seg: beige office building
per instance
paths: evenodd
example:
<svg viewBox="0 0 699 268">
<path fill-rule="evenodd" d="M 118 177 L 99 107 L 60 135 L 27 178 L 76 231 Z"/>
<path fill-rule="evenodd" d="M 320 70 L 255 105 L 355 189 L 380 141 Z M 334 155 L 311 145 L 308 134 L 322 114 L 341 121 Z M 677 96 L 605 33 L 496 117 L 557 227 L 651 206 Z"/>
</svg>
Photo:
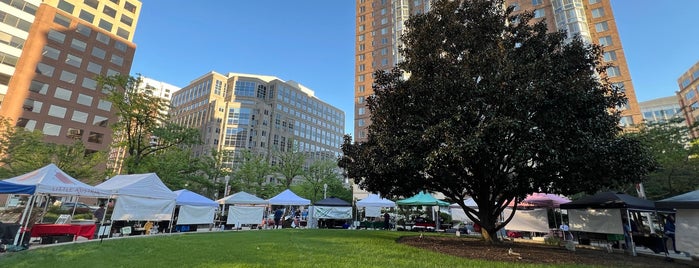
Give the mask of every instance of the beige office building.
<svg viewBox="0 0 699 268">
<path fill-rule="evenodd" d="M 273 76 L 235 73 L 222 74 L 210 72 L 195 79 L 188 85 L 173 94 L 171 115 L 173 122 L 189 127 L 200 129 L 203 139 L 203 145 L 194 149 L 195 155 L 209 155 L 213 150 L 234 152 L 224 160 L 226 167 L 235 168 L 238 158 L 243 150 L 249 150 L 258 154 L 270 156 L 272 165 L 276 163 L 274 151 L 296 150 L 307 153 L 307 165 L 316 160 L 327 159 L 336 160 L 341 152 L 340 147 L 343 137 L 345 116 L 344 112 L 326 103 L 315 96 L 313 91 L 294 81 L 286 81 Z"/>
<path fill-rule="evenodd" d="M 52 0 L 39 1 L 11 0 L 0 2 L 0 13 L 4 13 L 0 29 L 0 94 L 4 97 L 0 106 L 0 115 L 29 130 L 43 131 L 46 141 L 68 145 L 75 140 L 82 140 L 89 151 L 107 151 L 112 140 L 112 131 L 108 126 L 116 120 L 112 104 L 104 100 L 105 94 L 98 88 L 95 76 L 100 75 L 129 74 L 136 46 L 132 41 L 142 3 L 137 0 Z"/>
<path fill-rule="evenodd" d="M 355 92 L 354 97 L 355 108 L 354 113 L 354 139 L 358 141 L 366 140 L 370 117 L 366 104 L 366 98 L 373 94 L 372 85 L 372 73 L 377 70 L 389 70 L 402 60 L 398 53 L 399 37 L 404 30 L 404 23 L 411 14 L 428 12 L 431 6 L 430 0 L 356 0 Z M 629 102 L 622 109 L 621 126 L 629 126 L 641 123 L 642 119 L 617 27 L 609 0 L 506 0 L 507 5 L 514 6 L 517 11 L 532 10 L 537 19 L 546 19 L 550 31 L 567 30 L 570 38 L 577 33 L 584 39 L 604 46 L 604 61 L 615 65 L 607 70 L 611 83 L 624 89 Z"/>
</svg>

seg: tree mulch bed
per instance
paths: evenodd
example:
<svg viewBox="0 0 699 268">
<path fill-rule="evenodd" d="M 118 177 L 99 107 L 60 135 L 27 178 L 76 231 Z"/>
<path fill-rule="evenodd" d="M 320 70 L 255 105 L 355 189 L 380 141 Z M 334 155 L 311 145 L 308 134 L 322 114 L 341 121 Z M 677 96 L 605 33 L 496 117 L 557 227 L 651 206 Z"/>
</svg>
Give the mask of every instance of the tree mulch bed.
<svg viewBox="0 0 699 268">
<path fill-rule="evenodd" d="M 491 244 L 477 238 L 430 236 L 408 236 L 399 238 L 398 242 L 403 244 L 469 259 L 478 259 L 504 262 L 538 264 L 554 264 L 558 265 L 573 264 L 582 264 L 615 267 L 699 267 L 699 263 L 681 260 L 668 261 L 663 258 L 639 254 L 634 256 L 619 252 L 610 253 L 605 250 L 599 250 L 583 248 L 576 248 L 575 251 L 570 251 L 563 247 L 541 244 L 505 241 L 499 244 Z"/>
</svg>

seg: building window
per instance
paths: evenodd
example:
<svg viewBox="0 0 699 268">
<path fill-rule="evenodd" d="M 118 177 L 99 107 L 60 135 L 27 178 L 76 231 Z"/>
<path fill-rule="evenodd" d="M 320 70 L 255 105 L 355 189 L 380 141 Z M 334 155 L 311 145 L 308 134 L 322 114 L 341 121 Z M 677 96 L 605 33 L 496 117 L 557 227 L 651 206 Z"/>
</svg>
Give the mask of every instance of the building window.
<svg viewBox="0 0 699 268">
<path fill-rule="evenodd" d="M 101 116 L 95 115 L 94 119 L 93 120 L 93 125 L 103 127 L 107 127 L 108 125 L 108 118 Z"/>
<path fill-rule="evenodd" d="M 118 50 L 124 52 L 126 51 L 127 47 L 128 46 L 124 43 L 119 41 L 116 41 L 114 47 Z"/>
<path fill-rule="evenodd" d="M 56 13 L 54 19 L 54 23 L 61 25 L 65 27 L 70 27 L 71 19 L 67 17 L 60 14 Z"/>
<path fill-rule="evenodd" d="M 603 53 L 603 60 L 607 62 L 616 60 L 617 58 L 615 51 L 608 51 Z"/>
<path fill-rule="evenodd" d="M 49 85 L 45 83 L 34 80 L 32 80 L 32 81 L 29 88 L 30 91 L 44 95 L 46 95 L 48 90 Z"/>
<path fill-rule="evenodd" d="M 112 55 L 110 61 L 112 63 L 116 65 L 121 66 L 123 65 L 123 58 L 117 55 L 113 54 Z"/>
<path fill-rule="evenodd" d="M 623 82 L 622 82 L 611 83 L 612 87 L 613 87 L 620 92 L 625 92 L 625 87 Z"/>
<path fill-rule="evenodd" d="M 107 31 L 111 32 L 113 26 L 112 23 L 109 22 L 103 19 L 100 19 L 98 26 L 99 27 Z"/>
<path fill-rule="evenodd" d="M 84 25 L 80 24 L 78 24 L 76 28 L 76 32 L 77 32 L 83 35 L 84 36 L 89 37 L 91 33 L 92 30 L 88 27 Z"/>
<path fill-rule="evenodd" d="M 696 91 L 694 89 L 690 89 L 686 94 L 685 92 L 685 100 L 689 101 L 689 100 L 693 99 L 696 95 Z"/>
<path fill-rule="evenodd" d="M 102 66 L 93 62 L 89 62 L 87 68 L 87 70 L 91 72 L 96 74 L 100 74 L 101 72 Z"/>
<path fill-rule="evenodd" d="M 60 131 L 62 126 L 53 124 L 48 123 L 44 123 L 44 126 L 42 131 L 44 135 L 51 136 L 59 136 Z"/>
<path fill-rule="evenodd" d="M 612 67 L 608 67 L 606 71 L 609 78 L 610 77 L 616 77 L 621 75 L 619 67 L 615 66 L 610 66 Z"/>
<path fill-rule="evenodd" d="M 534 10 L 534 18 L 541 18 L 545 16 L 545 12 L 543 8 L 539 9 Z"/>
<path fill-rule="evenodd" d="M 633 120 L 631 116 L 625 116 L 620 119 L 620 125 L 624 127 L 633 125 Z"/>
<path fill-rule="evenodd" d="M 359 85 L 361 86 L 358 86 L 357 91 L 359 92 L 363 92 L 361 93 L 365 92 L 365 86 L 363 85 Z"/>
<path fill-rule="evenodd" d="M 30 111 L 34 113 L 40 113 L 43 103 L 32 99 L 26 99 L 23 106 L 23 110 L 28 111 Z"/>
<path fill-rule="evenodd" d="M 42 53 L 45 57 L 57 60 L 60 54 L 60 51 L 54 48 L 47 46 L 45 46 Z"/>
<path fill-rule="evenodd" d="M 540 5 L 542 4 L 542 0 L 532 0 L 532 5 L 537 6 L 535 5 Z"/>
<path fill-rule="evenodd" d="M 133 22 L 133 19 L 132 18 L 125 15 L 122 15 L 120 21 L 126 25 L 131 26 L 132 26 Z"/>
<path fill-rule="evenodd" d="M 95 18 L 94 14 L 90 13 L 85 10 L 81 10 L 79 16 L 79 18 L 86 21 L 90 23 L 93 23 Z"/>
<path fill-rule="evenodd" d="M 133 4 L 127 1 L 124 6 L 125 10 L 129 11 L 130 12 L 135 13 L 136 11 L 136 6 Z"/>
<path fill-rule="evenodd" d="M 111 109 L 112 103 L 108 101 L 103 100 L 99 100 L 97 108 L 101 110 L 108 111 L 112 110 Z"/>
<path fill-rule="evenodd" d="M 77 76 L 76 74 L 63 70 L 65 71 L 62 71 L 59 79 L 62 81 L 73 84 L 75 84 L 76 78 L 77 80 Z"/>
<path fill-rule="evenodd" d="M 71 42 L 71 46 L 72 48 L 82 52 L 84 52 L 86 49 L 87 44 L 84 42 L 77 39 L 72 39 Z"/>
<path fill-rule="evenodd" d="M 80 140 L 82 139 L 83 131 L 82 129 L 70 128 L 69 127 L 65 137 L 76 140 Z"/>
<path fill-rule="evenodd" d="M 88 138 L 88 142 L 93 143 L 101 144 L 103 142 L 103 138 L 104 134 L 95 132 L 90 132 Z"/>
<path fill-rule="evenodd" d="M 612 37 L 610 36 L 607 36 L 599 38 L 599 44 L 602 46 L 608 46 L 612 45 Z"/>
<path fill-rule="evenodd" d="M 601 6 L 600 8 L 596 8 L 592 10 L 592 16 L 593 18 L 597 18 L 601 17 L 605 15 L 604 9 Z"/>
<path fill-rule="evenodd" d="M 97 84 L 98 83 L 94 80 L 86 77 L 83 78 L 82 87 L 93 90 L 96 90 Z"/>
<path fill-rule="evenodd" d="M 77 99 L 77 103 L 82 105 L 90 107 L 92 104 L 93 97 L 88 95 L 83 94 L 79 94 Z"/>
<path fill-rule="evenodd" d="M 113 18 L 117 17 L 116 16 L 116 10 L 108 6 L 104 6 L 103 11 L 103 13 Z"/>
<path fill-rule="evenodd" d="M 83 112 L 75 110 L 74 109 L 71 119 L 73 121 L 82 123 L 86 123 L 88 118 L 88 113 Z"/>
<path fill-rule="evenodd" d="M 48 114 L 50 116 L 56 117 L 61 119 L 65 117 L 65 114 L 67 110 L 65 107 L 63 107 L 55 105 L 51 105 L 49 109 Z"/>
<path fill-rule="evenodd" d="M 359 104 L 363 104 L 365 100 L 365 97 L 363 96 L 361 96 L 357 98 L 357 103 Z"/>
<path fill-rule="evenodd" d="M 84 0 L 83 3 L 95 9 L 97 9 L 99 5 L 99 1 L 97 0 Z"/>
<path fill-rule="evenodd" d="M 359 119 L 357 123 L 357 125 L 361 127 L 365 125 L 365 120 L 363 119 Z"/>
<path fill-rule="evenodd" d="M 48 77 L 52 77 L 53 73 L 55 69 L 53 66 L 48 65 L 44 63 L 38 63 L 37 65 L 36 72 L 40 74 L 44 75 Z"/>
<path fill-rule="evenodd" d="M 130 32 L 120 27 L 117 30 L 117 36 L 119 36 L 125 39 L 129 39 L 130 33 Z"/>
<path fill-rule="evenodd" d="M 604 22 L 596 23 L 595 26 L 595 28 L 597 32 L 601 32 L 609 30 L 609 27 L 607 22 L 606 21 Z"/>
<path fill-rule="evenodd" d="M 82 64 L 82 60 L 80 57 L 70 54 L 68 54 L 65 61 L 68 64 L 77 68 L 80 68 L 81 62 Z"/>
<path fill-rule="evenodd" d="M 600 3 L 601 0 L 589 0 L 589 4 L 593 4 Z"/>
<path fill-rule="evenodd" d="M 103 59 L 104 59 L 106 55 L 106 51 L 97 47 L 93 47 L 92 50 L 91 55 L 92 55 L 98 58 Z"/>
<path fill-rule="evenodd" d="M 96 39 L 102 43 L 109 45 L 110 39 L 108 36 L 98 31 Z"/>
<path fill-rule="evenodd" d="M 358 108 L 358 115 L 364 115 L 366 112 L 366 108 L 362 107 L 360 108 Z"/>
<path fill-rule="evenodd" d="M 70 101 L 70 99 L 72 95 L 72 91 L 59 87 L 57 87 L 54 93 L 54 97 L 58 99 L 67 100 L 65 101 Z"/>
<path fill-rule="evenodd" d="M 48 38 L 61 44 L 63 44 L 65 40 L 66 35 L 55 30 L 51 29 L 48 33 Z"/>
<path fill-rule="evenodd" d="M 59 9 L 72 14 L 75 7 L 74 5 L 67 2 L 63 0 L 60 0 L 57 7 Z"/>
</svg>

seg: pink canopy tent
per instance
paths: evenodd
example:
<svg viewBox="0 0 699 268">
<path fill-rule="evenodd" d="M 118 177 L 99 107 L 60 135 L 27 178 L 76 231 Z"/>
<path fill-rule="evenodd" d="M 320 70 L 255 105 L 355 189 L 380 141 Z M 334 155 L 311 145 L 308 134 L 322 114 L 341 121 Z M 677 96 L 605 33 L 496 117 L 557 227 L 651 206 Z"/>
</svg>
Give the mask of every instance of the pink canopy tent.
<svg viewBox="0 0 699 268">
<path fill-rule="evenodd" d="M 551 208 L 558 208 L 562 204 L 572 201 L 567 198 L 559 195 L 554 194 L 542 193 L 534 193 L 527 196 L 523 201 L 518 204 L 518 207 L 523 208 L 544 208 L 542 207 Z M 509 207 L 513 207 L 515 202 L 510 202 Z"/>
</svg>

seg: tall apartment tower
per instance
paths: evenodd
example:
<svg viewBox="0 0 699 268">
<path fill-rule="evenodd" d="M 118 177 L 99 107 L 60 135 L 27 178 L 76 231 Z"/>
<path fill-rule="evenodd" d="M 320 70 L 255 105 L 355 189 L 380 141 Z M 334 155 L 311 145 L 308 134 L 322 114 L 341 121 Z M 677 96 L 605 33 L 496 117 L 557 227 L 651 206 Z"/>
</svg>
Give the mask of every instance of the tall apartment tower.
<svg viewBox="0 0 699 268">
<path fill-rule="evenodd" d="M 108 125 L 116 120 L 110 102 L 104 100 L 105 94 L 98 87 L 95 79 L 97 75 L 129 74 L 135 50 L 133 38 L 141 7 L 140 0 L 13 0 L 0 2 L 0 14 L 4 13 L 0 29 L 0 94 L 3 98 L 0 108 L 0 115 L 9 119 L 18 126 L 31 130 L 41 130 L 47 142 L 67 144 L 81 139 L 89 151 L 106 151 L 112 140 L 112 132 Z"/>
<path fill-rule="evenodd" d="M 210 72 L 193 80 L 190 84 L 173 94 L 171 115 L 173 122 L 186 126 L 200 129 L 203 139 L 203 145 L 194 150 L 195 155 L 211 154 L 212 150 L 233 152 L 232 157 L 224 160 L 226 166 L 234 168 L 242 150 L 249 150 L 257 154 L 270 156 L 271 162 L 275 164 L 274 151 L 297 150 L 306 154 L 308 164 L 316 160 L 330 159 L 335 160 L 341 153 L 340 147 L 343 137 L 345 115 L 343 111 L 326 103 L 315 96 L 313 91 L 294 81 L 285 81 L 273 76 L 233 73 L 225 75 L 214 72 Z"/>
<path fill-rule="evenodd" d="M 404 23 L 410 15 L 428 12 L 431 5 L 430 0 L 356 0 L 356 36 L 355 87 L 354 136 L 356 141 L 364 141 L 367 137 L 367 128 L 370 123 L 370 116 L 365 102 L 367 97 L 373 94 L 372 83 L 372 73 L 377 70 L 390 70 L 401 60 L 398 50 L 400 43 L 399 38 L 404 30 Z M 604 60 L 613 64 L 607 71 L 611 83 L 624 89 L 628 102 L 624 107 L 619 107 L 622 111 L 621 126 L 629 126 L 641 123 L 642 119 L 620 39 L 609 0 L 506 0 L 506 4 L 515 8 L 515 13 L 525 10 L 533 11 L 537 19 L 545 19 L 550 31 L 567 30 L 569 38 L 578 33 L 584 40 L 604 46 Z"/>
<path fill-rule="evenodd" d="M 699 62 L 697 62 L 678 78 L 677 82 L 679 89 L 676 93 L 679 100 L 680 107 L 685 118 L 688 126 L 691 126 L 699 121 L 699 97 L 697 94 L 699 91 Z M 699 130 L 692 128 L 691 134 L 693 138 L 699 138 Z"/>
</svg>

